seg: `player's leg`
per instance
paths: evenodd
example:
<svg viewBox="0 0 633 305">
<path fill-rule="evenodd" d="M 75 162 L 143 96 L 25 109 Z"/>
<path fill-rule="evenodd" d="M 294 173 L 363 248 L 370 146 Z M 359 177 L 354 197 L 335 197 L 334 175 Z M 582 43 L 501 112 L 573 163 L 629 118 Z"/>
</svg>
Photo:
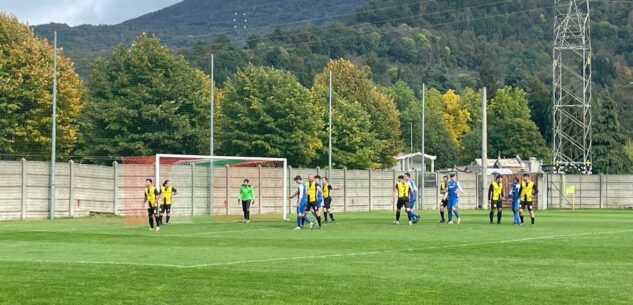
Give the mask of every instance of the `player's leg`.
<svg viewBox="0 0 633 305">
<path fill-rule="evenodd" d="M 170 222 L 170 214 L 171 204 L 166 204 L 166 210 L 165 208 L 166 216 L 166 224 L 169 224 Z"/>
<path fill-rule="evenodd" d="M 452 207 L 452 211 L 457 219 L 457 222 L 458 224 L 461 223 L 461 219 L 458 211 L 458 204 L 456 204 Z"/>
<path fill-rule="evenodd" d="M 315 216 L 316 214 L 316 218 L 319 228 L 321 228 L 322 224 L 321 213 L 322 207 L 322 203 L 317 201 L 316 206 L 315 204 L 314 208 L 316 211 Z"/>
<path fill-rule="evenodd" d="M 327 202 L 328 206 L 328 210 L 330 217 L 331 220 L 334 224 L 335 220 L 333 215 L 333 211 L 331 206 L 332 204 L 332 197 L 328 197 Z"/>
<path fill-rule="evenodd" d="M 447 205 L 447 200 L 443 199 L 441 200 L 440 209 L 440 214 L 441 218 L 440 223 L 444 223 L 446 221 L 445 218 L 445 209 Z"/>
<path fill-rule="evenodd" d="M 160 230 L 160 216 L 158 212 L 158 208 L 157 206 L 153 206 L 152 209 L 153 209 L 153 213 L 155 217 L 156 227 L 156 231 Z"/>
<path fill-rule="evenodd" d="M 452 202 L 449 201 L 447 205 L 448 213 L 448 224 L 452 224 L 453 223 L 452 221 L 453 215 Z"/>
<path fill-rule="evenodd" d="M 154 228 L 154 219 L 153 210 L 150 206 L 147 210 L 148 214 L 148 221 L 150 226 L 150 230 L 153 230 Z"/>
<path fill-rule="evenodd" d="M 394 223 L 397 224 L 399 224 L 400 214 L 401 216 L 401 210 L 404 205 L 402 199 L 398 197 L 397 202 L 396 219 Z"/>
<path fill-rule="evenodd" d="M 531 220 L 531 224 L 534 225 L 535 223 L 535 216 L 533 208 L 533 206 L 532 202 L 529 202 L 528 205 L 528 210 L 530 214 Z"/>
<path fill-rule="evenodd" d="M 499 201 L 497 205 L 497 224 L 499 224 L 501 223 L 502 215 L 502 201 Z"/>
<path fill-rule="evenodd" d="M 526 208 L 526 202 L 520 202 L 519 214 L 520 224 L 523 225 L 524 221 L 524 217 L 523 213 L 525 208 Z"/>
<path fill-rule="evenodd" d="M 416 225 L 419 220 L 420 216 L 415 212 L 415 207 L 417 200 L 414 199 L 409 202 L 409 207 L 411 211 L 411 215 L 413 223 Z"/>
<path fill-rule="evenodd" d="M 496 208 L 495 203 L 494 201 L 490 201 L 489 221 L 490 224 L 493 224 L 494 214 L 494 212 Z"/>
</svg>

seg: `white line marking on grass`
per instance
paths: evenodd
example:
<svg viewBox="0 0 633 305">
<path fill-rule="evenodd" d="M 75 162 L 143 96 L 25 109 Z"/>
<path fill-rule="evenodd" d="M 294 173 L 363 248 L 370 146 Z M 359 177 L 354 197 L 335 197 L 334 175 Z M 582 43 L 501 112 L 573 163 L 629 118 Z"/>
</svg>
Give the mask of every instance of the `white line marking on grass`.
<svg viewBox="0 0 633 305">
<path fill-rule="evenodd" d="M 584 236 L 613 234 L 633 232 L 633 230 L 620 230 L 618 231 L 590 232 L 573 234 L 567 234 L 553 235 L 506 240 L 460 244 L 420 248 L 421 249 L 406 249 L 360 252 L 345 253 L 318 255 L 297 256 L 291 257 L 282 257 L 263 259 L 257 259 L 236 261 L 189 265 L 147 263 L 125 262 L 91 261 L 85 260 L 71 261 L 67 261 L 28 259 L 20 259 L 0 258 L 0 261 L 9 262 L 24 262 L 62 264 L 82 264 L 105 265 L 136 266 L 159 267 L 186 268 L 199 268 L 219 266 L 226 266 L 243 264 L 282 261 L 299 260 L 323 258 L 344 257 L 360 256 L 402 252 L 407 252 L 449 248 L 475 246 L 491 244 L 498 244 L 518 242 L 559 238 Z"/>
<path fill-rule="evenodd" d="M 282 228 L 261 228 L 259 229 L 254 229 L 232 230 L 219 231 L 201 232 L 194 233 L 174 234 L 166 234 L 164 235 L 158 234 L 154 236 L 176 237 L 183 237 L 199 235 L 205 235 L 216 234 L 229 233 L 250 232 L 256 231 L 277 230 Z"/>
</svg>

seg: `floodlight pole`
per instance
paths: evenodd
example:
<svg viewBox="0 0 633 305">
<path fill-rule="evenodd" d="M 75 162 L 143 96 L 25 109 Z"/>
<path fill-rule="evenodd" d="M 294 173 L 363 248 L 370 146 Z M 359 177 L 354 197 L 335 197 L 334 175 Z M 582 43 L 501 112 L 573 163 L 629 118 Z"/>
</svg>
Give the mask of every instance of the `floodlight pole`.
<svg viewBox="0 0 633 305">
<path fill-rule="evenodd" d="M 421 134 L 421 151 L 422 157 L 421 155 L 422 161 L 421 160 L 422 167 L 421 172 L 422 172 L 420 193 L 420 199 L 419 208 L 422 209 L 424 204 L 425 196 L 424 191 L 425 193 L 425 173 L 426 169 L 425 162 L 425 103 L 426 87 L 423 82 L 422 89 L 422 111 Z"/>
<path fill-rule="evenodd" d="M 482 134 L 481 138 L 482 152 L 482 163 L 481 167 L 482 179 L 482 185 L 481 189 L 482 193 L 481 198 L 481 208 L 485 209 L 488 201 L 487 184 L 487 167 L 488 163 L 487 152 L 487 94 L 487 89 L 485 86 L 482 90 Z"/>
<path fill-rule="evenodd" d="M 55 30 L 54 35 L 53 65 L 53 84 L 52 107 L 52 124 L 51 147 L 50 175 L 50 181 L 49 216 L 51 220 L 55 218 L 55 211 L 56 207 L 55 202 L 56 197 L 55 188 L 55 176 L 56 154 L 56 124 L 57 90 L 57 34 Z"/>
<path fill-rule="evenodd" d="M 211 87 L 210 108 L 210 156 L 214 156 L 214 106 L 215 102 L 214 93 L 214 54 L 211 54 L 211 72 L 210 83 Z"/>
<path fill-rule="evenodd" d="M 329 71 L 329 122 L 328 126 L 329 142 L 328 146 L 329 146 L 328 166 L 328 170 L 327 175 L 329 181 L 331 179 L 332 165 L 332 86 L 333 88 L 332 81 L 332 71 Z"/>
</svg>

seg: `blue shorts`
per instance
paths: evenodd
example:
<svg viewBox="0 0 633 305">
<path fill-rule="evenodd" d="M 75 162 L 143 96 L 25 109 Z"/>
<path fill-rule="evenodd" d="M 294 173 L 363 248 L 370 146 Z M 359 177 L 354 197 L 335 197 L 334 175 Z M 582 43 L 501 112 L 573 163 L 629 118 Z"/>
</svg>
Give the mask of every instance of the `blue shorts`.
<svg viewBox="0 0 633 305">
<path fill-rule="evenodd" d="M 409 202 L 409 207 L 410 209 L 414 209 L 415 207 L 416 199 L 410 199 Z"/>
<path fill-rule="evenodd" d="M 307 202 L 304 202 L 302 201 L 297 208 L 297 214 L 305 213 L 303 212 L 305 211 L 307 204 Z"/>
<path fill-rule="evenodd" d="M 518 210 L 520 207 L 520 202 L 518 201 L 514 202 L 512 204 L 512 209 L 514 210 Z"/>
<path fill-rule="evenodd" d="M 459 202 L 459 200 L 457 199 L 449 199 L 448 202 L 448 208 L 450 209 L 454 208 L 458 208 Z"/>
</svg>

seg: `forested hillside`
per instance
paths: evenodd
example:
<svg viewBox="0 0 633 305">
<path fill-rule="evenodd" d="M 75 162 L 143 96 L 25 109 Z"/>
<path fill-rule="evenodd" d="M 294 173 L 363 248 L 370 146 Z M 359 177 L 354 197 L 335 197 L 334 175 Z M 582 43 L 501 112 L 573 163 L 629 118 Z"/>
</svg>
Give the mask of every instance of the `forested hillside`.
<svg viewBox="0 0 633 305">
<path fill-rule="evenodd" d="M 82 78 L 90 85 L 88 70 L 96 56 L 111 53 L 111 45 L 128 42 L 144 31 L 154 34 L 175 52 L 182 54 L 191 65 L 210 75 L 210 55 L 215 54 L 215 79 L 221 91 L 225 85 L 235 86 L 238 73 L 252 77 L 278 73 L 246 67 L 266 66 L 289 72 L 304 88 L 311 88 L 317 96 L 321 94 L 318 80 L 332 59 L 348 59 L 358 69 L 382 92 L 386 93 L 398 107 L 400 143 L 394 143 L 394 148 L 409 143 L 408 125 L 413 124 L 414 131 L 419 130 L 418 113 L 412 109 L 419 108 L 422 82 L 427 84 L 428 111 L 442 119 L 426 123 L 436 127 L 427 132 L 429 150 L 438 155 L 442 165 L 467 162 L 477 155 L 479 135 L 477 101 L 479 88 L 487 87 L 491 100 L 492 114 L 502 119 L 491 122 L 491 154 L 547 157 L 551 132 L 551 56 L 553 13 L 551 0 L 453 0 L 399 0 L 342 2 L 335 5 L 328 1 L 291 1 L 259 3 L 232 2 L 217 10 L 205 1 L 189 0 L 163 10 L 111 27 L 83 26 L 60 31 L 60 44 L 74 61 Z M 614 148 L 613 156 L 630 156 L 631 146 L 628 139 L 633 131 L 633 115 L 629 110 L 633 104 L 633 52 L 633 3 L 622 1 L 592 1 L 593 76 L 596 124 L 612 122 L 612 128 L 596 127 L 596 150 Z M 245 11 L 250 29 L 246 31 L 234 31 L 232 17 L 217 23 L 211 22 L 228 14 Z M 601 167 L 629 172 L 631 163 L 602 160 Z M 36 32 L 48 37 L 56 24 L 34 28 Z M 355 106 L 366 103 L 353 91 L 349 97 Z M 525 141 L 525 136 L 508 135 L 527 131 L 533 141 Z M 421 137 L 415 136 L 412 144 L 417 148 Z M 279 77 L 290 83 L 293 77 Z M 377 142 L 381 135 L 373 134 Z"/>
</svg>

